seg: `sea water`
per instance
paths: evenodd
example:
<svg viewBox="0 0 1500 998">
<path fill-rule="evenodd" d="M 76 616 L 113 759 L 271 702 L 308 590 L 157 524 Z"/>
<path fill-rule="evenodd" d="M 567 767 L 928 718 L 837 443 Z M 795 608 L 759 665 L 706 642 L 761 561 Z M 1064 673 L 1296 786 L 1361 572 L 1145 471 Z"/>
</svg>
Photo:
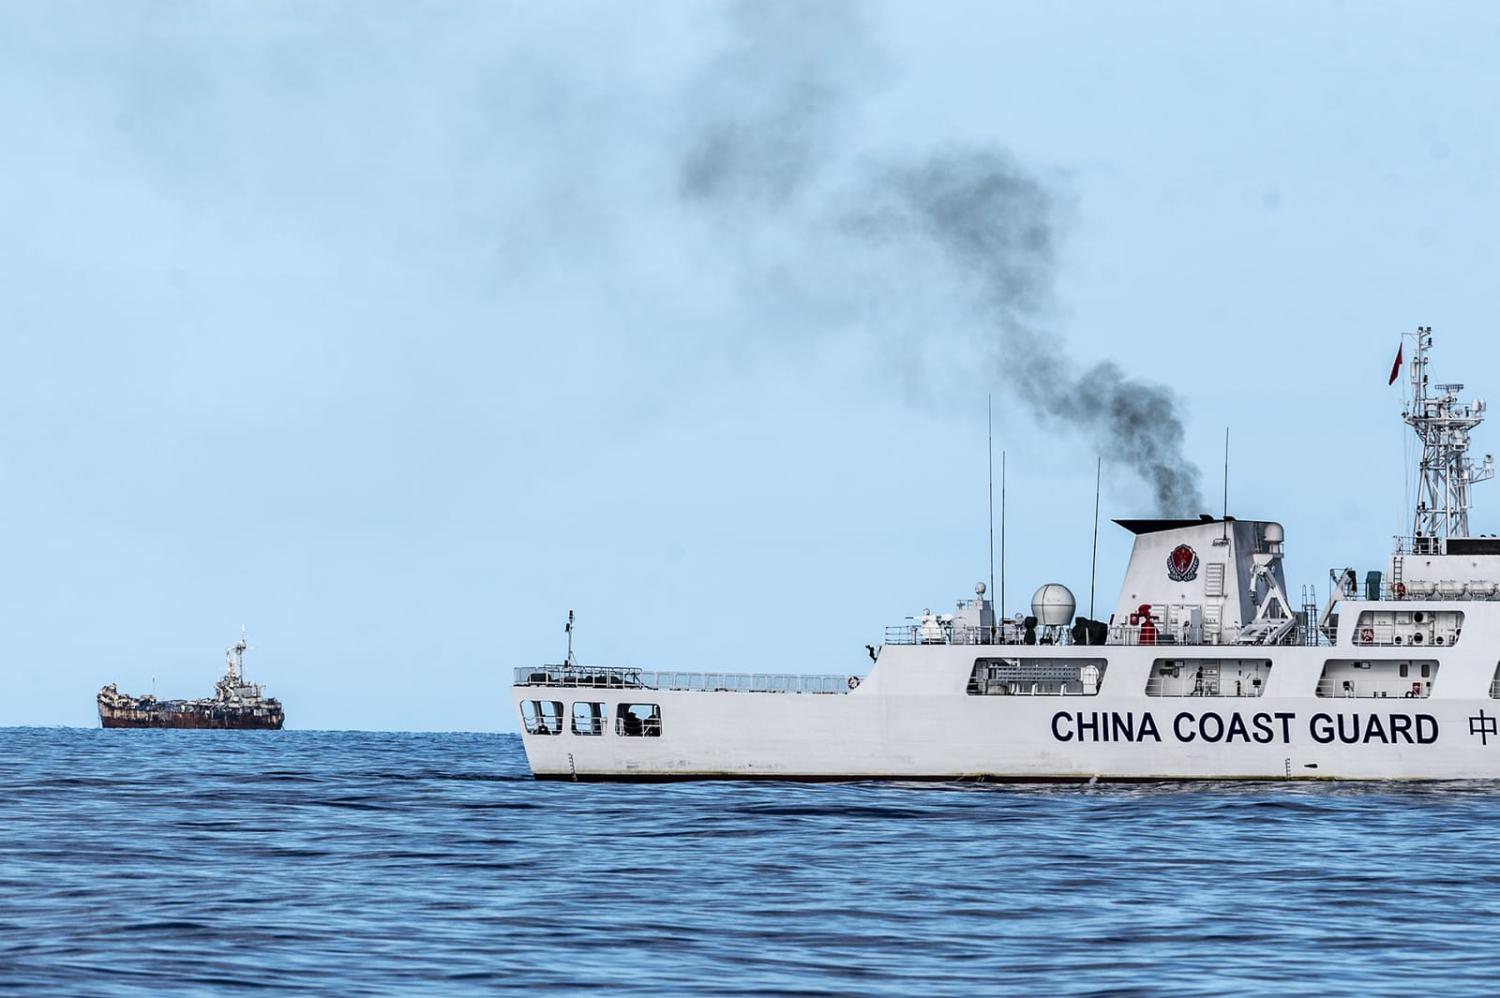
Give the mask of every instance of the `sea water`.
<svg viewBox="0 0 1500 998">
<path fill-rule="evenodd" d="M 1426 986 L 1492 992 L 1500 980 L 1500 786 L 1469 784 L 1231 784 L 1008 786 L 954 784 L 714 782 L 651 785 L 533 782 L 515 735 L 0 729 L 0 993 L 81 995 L 256 991 L 325 995 L 488 992 L 671 994 L 1157 994 L 1409 992 Z"/>
</svg>

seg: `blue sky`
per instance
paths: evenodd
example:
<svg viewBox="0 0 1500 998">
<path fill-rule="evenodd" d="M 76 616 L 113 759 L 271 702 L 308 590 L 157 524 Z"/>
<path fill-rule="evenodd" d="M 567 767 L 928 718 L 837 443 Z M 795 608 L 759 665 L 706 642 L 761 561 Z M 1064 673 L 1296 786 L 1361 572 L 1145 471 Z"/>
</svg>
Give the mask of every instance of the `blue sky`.
<svg viewBox="0 0 1500 998">
<path fill-rule="evenodd" d="M 998 157 L 1043 192 L 1054 242 L 1039 296 L 1022 314 L 1045 349 L 1081 365 L 1105 359 L 1173 393 L 1215 511 L 1224 426 L 1233 427 L 1230 511 L 1286 523 L 1289 583 L 1325 586 L 1329 566 L 1378 567 L 1403 519 L 1403 430 L 1386 376 L 1400 333 L 1430 323 L 1438 335 L 1434 374 L 1500 391 L 1493 300 L 1500 16 L 1482 4 L 902 4 L 839 6 L 163 3 L 9 5 L 0 17 L 0 511 L 3 515 L 0 724 L 92 724 L 99 684 L 184 696 L 206 694 L 241 623 L 251 629 L 250 672 L 284 700 L 292 727 L 515 730 L 504 698 L 512 667 L 560 657 L 566 609 L 578 610 L 580 656 L 592 662 L 678 669 L 857 672 L 886 624 L 965 595 L 985 573 L 985 394 L 1009 468 L 1009 603 L 1017 608 L 1041 582 L 1063 581 L 1086 601 L 1096 439 L 1015 392 L 1013 358 L 963 272 L 897 231 L 862 243 L 833 223 L 860 209 L 887 165 L 977 153 Z M 684 163 L 721 133 L 758 157 L 712 203 L 684 195 Z M 1151 492 L 1107 453 L 1104 516 L 1150 515 Z M 1100 534 L 1100 612 L 1113 604 L 1129 537 L 1107 524 Z M 1489 489 L 1476 487 L 1475 530 L 1500 530 Z"/>
</svg>

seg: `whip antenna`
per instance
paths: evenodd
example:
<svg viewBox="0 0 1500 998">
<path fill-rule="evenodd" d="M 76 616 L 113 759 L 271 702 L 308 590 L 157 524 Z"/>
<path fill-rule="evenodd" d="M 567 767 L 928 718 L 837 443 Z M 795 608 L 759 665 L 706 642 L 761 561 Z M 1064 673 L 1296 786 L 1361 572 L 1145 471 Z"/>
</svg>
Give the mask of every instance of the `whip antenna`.
<svg viewBox="0 0 1500 998">
<path fill-rule="evenodd" d="M 995 552 L 994 519 L 993 456 L 993 432 L 992 393 L 988 398 L 988 494 L 989 550 L 989 571 L 990 597 L 993 605 L 995 586 Z"/>
<path fill-rule="evenodd" d="M 1226 426 L 1224 452 L 1223 485 L 1223 527 L 1221 543 L 1227 545 L 1227 522 L 1228 518 L 1227 509 L 1229 458 L 1230 427 Z"/>
<path fill-rule="evenodd" d="M 1102 456 L 1096 458 L 1096 489 L 1093 532 L 1093 545 L 1091 559 L 1090 607 L 1089 620 L 1094 621 L 1095 603 L 1095 593 L 1100 496 L 1100 490 L 1102 479 Z"/>
</svg>

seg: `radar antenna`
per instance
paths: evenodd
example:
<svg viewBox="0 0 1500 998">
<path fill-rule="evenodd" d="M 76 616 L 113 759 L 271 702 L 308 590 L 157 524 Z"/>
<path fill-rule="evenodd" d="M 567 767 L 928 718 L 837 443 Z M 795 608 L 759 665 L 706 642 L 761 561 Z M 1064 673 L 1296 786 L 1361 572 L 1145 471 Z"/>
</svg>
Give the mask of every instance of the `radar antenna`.
<svg viewBox="0 0 1500 998">
<path fill-rule="evenodd" d="M 1483 421 L 1486 407 L 1482 399 L 1463 404 L 1457 399 L 1464 386 L 1458 383 L 1430 384 L 1427 369 L 1433 338 L 1431 327 L 1417 327 L 1415 355 L 1410 370 L 1411 396 L 1403 412 L 1403 420 L 1412 427 L 1423 447 L 1418 474 L 1412 544 L 1413 553 L 1443 554 L 1449 537 L 1469 537 L 1470 485 L 1494 477 L 1493 455 L 1486 455 L 1481 466 L 1477 467 L 1468 455 L 1471 431 Z"/>
</svg>

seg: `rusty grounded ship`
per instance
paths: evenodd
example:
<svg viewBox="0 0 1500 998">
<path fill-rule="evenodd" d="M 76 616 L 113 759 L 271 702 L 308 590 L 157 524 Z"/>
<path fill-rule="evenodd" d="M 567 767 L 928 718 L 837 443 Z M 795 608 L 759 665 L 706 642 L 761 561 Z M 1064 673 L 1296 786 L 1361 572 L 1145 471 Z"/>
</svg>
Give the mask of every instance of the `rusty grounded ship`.
<svg viewBox="0 0 1500 998">
<path fill-rule="evenodd" d="M 226 673 L 215 683 L 215 696 L 188 700 L 159 700 L 153 695 L 135 697 L 118 691 L 116 684 L 110 683 L 100 690 L 97 700 L 101 726 L 106 728 L 236 729 L 281 730 L 285 715 L 278 699 L 263 696 L 261 685 L 249 683 L 244 676 L 243 661 L 248 645 L 243 630 L 240 639 L 226 651 Z"/>
</svg>

